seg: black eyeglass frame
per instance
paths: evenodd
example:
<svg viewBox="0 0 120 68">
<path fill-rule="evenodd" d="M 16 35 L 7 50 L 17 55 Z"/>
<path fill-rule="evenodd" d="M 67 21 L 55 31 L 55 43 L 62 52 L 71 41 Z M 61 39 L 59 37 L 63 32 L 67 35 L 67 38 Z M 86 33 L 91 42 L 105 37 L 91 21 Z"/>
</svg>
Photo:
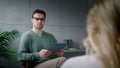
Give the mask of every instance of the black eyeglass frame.
<svg viewBox="0 0 120 68">
<path fill-rule="evenodd" d="M 40 20 L 43 21 L 46 19 L 44 18 L 38 18 L 34 17 L 32 18 L 38 21 Z"/>
</svg>

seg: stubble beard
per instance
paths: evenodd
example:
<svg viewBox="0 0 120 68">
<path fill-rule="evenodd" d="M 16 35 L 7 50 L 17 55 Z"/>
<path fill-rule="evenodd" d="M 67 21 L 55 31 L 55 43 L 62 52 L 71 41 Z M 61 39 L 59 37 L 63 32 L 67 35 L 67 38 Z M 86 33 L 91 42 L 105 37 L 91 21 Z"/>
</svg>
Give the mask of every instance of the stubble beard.
<svg viewBox="0 0 120 68">
<path fill-rule="evenodd" d="M 36 29 L 40 30 L 44 27 L 43 26 L 40 26 L 36 27 Z"/>
</svg>

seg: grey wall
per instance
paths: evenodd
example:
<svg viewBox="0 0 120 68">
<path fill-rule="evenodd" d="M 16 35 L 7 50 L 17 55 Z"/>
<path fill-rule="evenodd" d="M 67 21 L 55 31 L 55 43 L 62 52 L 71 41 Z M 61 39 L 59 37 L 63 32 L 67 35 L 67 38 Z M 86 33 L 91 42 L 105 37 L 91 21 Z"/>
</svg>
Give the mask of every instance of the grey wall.
<svg viewBox="0 0 120 68">
<path fill-rule="evenodd" d="M 38 8 L 41 9 L 45 10 L 47 14 L 47 18 L 46 23 L 44 29 L 46 31 L 51 33 L 55 36 L 58 41 L 59 42 L 63 42 L 64 39 L 72 39 L 73 41 L 73 46 L 79 49 L 83 49 L 84 47 L 82 43 L 82 40 L 87 36 L 86 29 L 86 17 L 89 9 L 92 5 L 94 1 L 95 0 L 0 0 L 0 31 L 11 31 L 9 30 L 15 29 L 20 30 L 18 31 L 22 33 L 21 34 L 30 29 L 32 29 L 32 25 L 30 19 L 31 15 L 34 10 Z M 14 63 L 9 64 L 8 62 L 8 68 L 15 66 L 16 68 L 23 67 L 16 61 L 15 65 Z M 14 43 L 13 49 L 15 49 L 17 53 L 17 51 L 19 44 L 20 36 Z"/>
</svg>

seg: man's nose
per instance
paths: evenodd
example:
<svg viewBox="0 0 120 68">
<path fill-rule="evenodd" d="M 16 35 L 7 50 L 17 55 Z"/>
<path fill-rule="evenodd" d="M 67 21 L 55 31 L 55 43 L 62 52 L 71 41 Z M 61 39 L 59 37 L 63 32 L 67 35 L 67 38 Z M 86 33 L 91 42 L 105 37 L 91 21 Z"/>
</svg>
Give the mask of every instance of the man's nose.
<svg viewBox="0 0 120 68">
<path fill-rule="evenodd" d="M 40 20 L 39 18 L 38 22 L 42 22 L 41 18 Z"/>
</svg>

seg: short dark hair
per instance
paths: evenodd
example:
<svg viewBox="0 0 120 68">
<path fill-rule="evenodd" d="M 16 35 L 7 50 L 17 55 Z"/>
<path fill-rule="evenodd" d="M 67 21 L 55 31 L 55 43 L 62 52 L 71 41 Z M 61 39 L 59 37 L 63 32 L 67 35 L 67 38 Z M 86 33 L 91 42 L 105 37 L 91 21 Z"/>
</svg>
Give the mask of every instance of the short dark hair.
<svg viewBox="0 0 120 68">
<path fill-rule="evenodd" d="M 46 19 L 46 14 L 44 10 L 37 9 L 33 12 L 32 17 L 32 19 L 35 13 L 39 13 L 43 14 Z"/>
</svg>

